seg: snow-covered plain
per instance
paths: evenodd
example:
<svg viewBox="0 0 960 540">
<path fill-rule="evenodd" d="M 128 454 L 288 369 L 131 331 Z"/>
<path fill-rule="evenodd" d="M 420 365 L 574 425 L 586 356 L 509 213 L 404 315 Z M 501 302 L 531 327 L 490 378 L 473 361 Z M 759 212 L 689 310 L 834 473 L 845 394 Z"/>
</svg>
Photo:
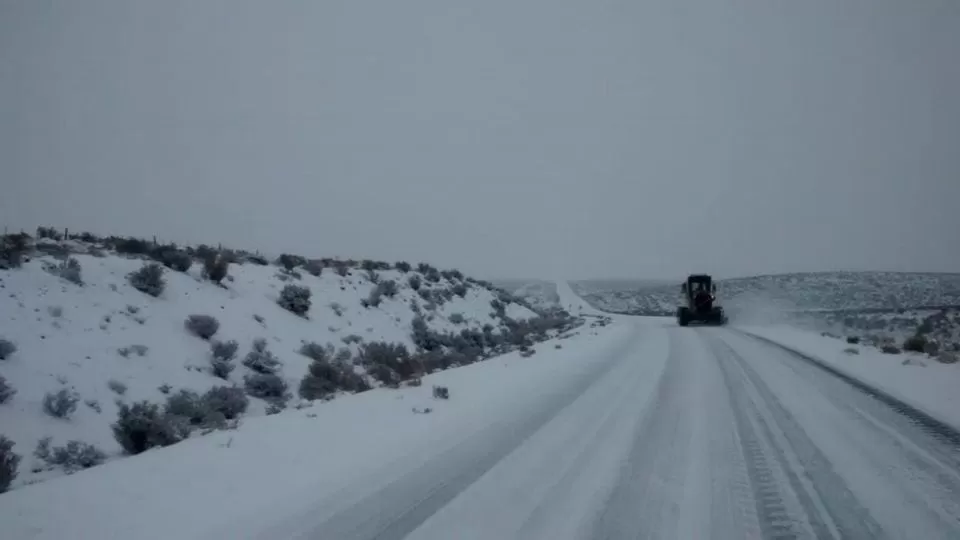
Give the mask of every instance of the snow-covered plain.
<svg viewBox="0 0 960 540">
<path fill-rule="evenodd" d="M 117 417 L 117 399 L 129 403 L 144 400 L 161 404 L 167 397 L 160 387 L 168 384 L 170 394 L 186 388 L 201 393 L 217 385 L 240 385 L 250 370 L 240 363 L 255 338 L 266 338 L 269 350 L 282 362 L 280 373 L 294 396 L 311 360 L 297 352 L 305 341 L 358 351 L 359 344 L 343 340 L 356 335 L 365 342 L 380 341 L 405 344 L 412 351 L 411 325 L 414 303 L 427 319 L 429 328 L 439 332 L 479 329 L 488 324 L 502 332 L 504 320 L 496 316 L 490 302 L 502 294 L 468 280 L 464 297 L 453 295 L 441 304 L 425 301 L 408 283 L 410 276 L 419 276 L 422 289 L 447 290 L 454 284 L 444 277 L 434 284 L 416 271 L 378 270 L 380 280 L 396 280 L 399 292 L 376 307 L 364 307 L 361 303 L 375 286 L 364 271 L 354 268 L 343 278 L 328 267 L 318 277 L 300 269 L 300 278 L 288 278 L 277 265 L 230 264 L 230 276 L 222 288 L 201 277 L 202 265 L 196 262 L 187 273 L 165 270 L 166 289 L 158 299 L 132 288 L 125 276 L 145 264 L 140 258 L 73 254 L 82 267 L 82 287 L 43 270 L 54 258 L 40 255 L 14 270 L 0 270 L 0 337 L 14 342 L 19 350 L 0 363 L 0 373 L 17 393 L 0 407 L 0 433 L 15 442 L 14 452 L 23 456 L 13 488 L 59 475 L 64 471 L 45 467 L 31 456 L 39 440 L 50 436 L 55 447 L 74 439 L 100 447 L 112 460 L 122 453 L 109 427 Z M 214 316 L 220 324 L 214 340 L 239 342 L 237 367 L 225 381 L 210 374 L 210 344 L 185 330 L 184 319 L 195 314 Z M 287 282 L 305 286 L 312 290 L 312 306 L 306 319 L 277 306 L 277 296 Z M 64 420 L 46 415 L 42 404 L 45 394 L 65 388 L 81 398 L 74 413 Z M 518 303 L 507 303 L 504 314 L 515 319 L 531 318 L 536 314 Z M 263 416 L 268 404 L 252 398 L 246 417 Z M 70 247 L 83 252 L 83 244 Z"/>
</svg>

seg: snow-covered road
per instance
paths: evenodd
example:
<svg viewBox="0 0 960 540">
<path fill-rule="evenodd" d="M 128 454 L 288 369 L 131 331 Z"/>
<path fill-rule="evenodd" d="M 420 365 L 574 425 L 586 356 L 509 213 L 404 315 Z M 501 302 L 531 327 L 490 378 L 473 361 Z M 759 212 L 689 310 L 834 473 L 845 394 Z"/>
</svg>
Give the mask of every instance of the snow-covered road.
<svg viewBox="0 0 960 540">
<path fill-rule="evenodd" d="M 157 539 L 432 539 L 803 538 L 960 538 L 960 436 L 876 397 L 785 349 L 730 328 L 679 328 L 670 320 L 621 318 L 609 327 L 546 348 L 531 358 L 513 356 L 433 375 L 424 384 L 449 384 L 453 395 L 430 415 L 413 415 L 408 409 L 423 402 L 420 388 L 367 392 L 301 411 L 258 419 L 236 432 L 222 432 L 0 496 L 0 538 Z"/>
<path fill-rule="evenodd" d="M 960 538 L 960 456 L 955 440 L 927 428 L 830 374 L 777 347 L 726 329 L 680 329 L 668 324 L 639 325 L 635 345 L 598 364 L 588 376 L 538 400 L 536 407 L 520 411 L 409 471 L 381 489 L 339 504 L 325 504 L 252 535 L 257 538 L 419 539 L 598 538 Z"/>
</svg>

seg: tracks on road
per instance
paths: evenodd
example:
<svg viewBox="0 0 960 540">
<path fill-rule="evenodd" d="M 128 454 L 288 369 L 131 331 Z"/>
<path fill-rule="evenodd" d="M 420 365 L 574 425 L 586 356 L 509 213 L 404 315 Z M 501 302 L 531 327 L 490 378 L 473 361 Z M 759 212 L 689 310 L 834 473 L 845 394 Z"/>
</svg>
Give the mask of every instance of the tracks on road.
<svg viewBox="0 0 960 540">
<path fill-rule="evenodd" d="M 960 446 L 949 434 L 901 408 L 778 347 L 726 329 L 687 329 L 647 326 L 633 348 L 618 352 L 582 381 L 453 446 L 372 493 L 351 500 L 335 512 L 317 508 L 326 517 L 286 526 L 298 538 L 524 539 L 587 538 L 894 538 L 915 539 L 960 538 Z"/>
</svg>

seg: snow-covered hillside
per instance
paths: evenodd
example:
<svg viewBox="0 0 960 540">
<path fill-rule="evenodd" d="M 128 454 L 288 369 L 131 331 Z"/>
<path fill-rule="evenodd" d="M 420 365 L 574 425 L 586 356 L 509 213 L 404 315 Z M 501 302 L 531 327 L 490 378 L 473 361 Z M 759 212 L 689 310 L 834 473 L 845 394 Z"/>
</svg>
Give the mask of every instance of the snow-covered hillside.
<svg viewBox="0 0 960 540">
<path fill-rule="evenodd" d="M 772 275 L 718 280 L 720 299 L 730 312 L 747 311 L 760 307 L 788 310 L 889 310 L 960 305 L 960 274 L 880 272 L 821 272 Z M 680 276 L 675 284 L 658 284 L 639 281 L 632 286 L 619 283 L 615 286 L 599 282 L 576 282 L 572 284 L 578 293 L 599 309 L 612 312 L 642 315 L 673 315 L 680 298 Z"/>
<path fill-rule="evenodd" d="M 40 239 L 36 246 L 1 244 L 0 285 L 0 337 L 14 346 L 0 349 L 0 421 L 0 434 L 14 443 L 21 460 L 14 487 L 64 473 L 64 469 L 99 463 L 98 454 L 88 447 L 62 448 L 59 467 L 56 449 L 73 440 L 98 447 L 108 460 L 124 453 L 112 429 L 121 408 L 143 401 L 164 406 L 172 396 L 180 396 L 179 408 L 187 411 L 184 422 L 196 432 L 222 426 L 241 408 L 208 419 L 210 411 L 189 412 L 208 406 L 205 394 L 215 387 L 245 389 L 249 401 L 241 417 L 273 414 L 287 406 L 302 404 L 301 396 L 331 398 L 346 390 L 361 390 L 382 385 L 417 384 L 425 373 L 467 364 L 518 349 L 527 354 L 531 345 L 572 328 L 579 322 L 558 311 L 542 316 L 509 294 L 454 271 L 443 273 L 429 266 L 285 258 L 288 269 L 242 253 L 231 253 L 227 276 L 220 284 L 212 282 L 200 257 L 211 254 L 191 248 L 186 271 L 162 268 L 163 289 L 156 297 L 135 288 L 128 277 L 151 262 L 150 257 L 171 261 L 168 256 L 115 253 L 112 248 L 125 246 L 122 240 L 89 242 Z M 278 300 L 289 285 L 309 290 L 308 308 L 302 317 L 281 306 Z M 216 376 L 212 348 L 235 340 L 238 351 L 222 355 L 220 377 Z M 40 442 L 50 436 L 51 455 L 44 459 L 32 455 Z M 213 317 L 218 324 L 197 324 L 192 331 L 185 322 L 194 315 Z M 306 394 L 299 388 L 308 372 L 313 378 Z M 223 398 L 244 400 L 240 391 Z M 264 340 L 258 351 L 254 341 Z"/>
<path fill-rule="evenodd" d="M 515 296 L 522 299 L 531 305 L 539 308 L 546 309 L 555 308 L 560 306 L 560 299 L 557 290 L 557 286 L 556 282 L 539 280 L 518 280 L 516 281 L 500 281 L 494 282 L 497 286 L 506 290 Z"/>
</svg>

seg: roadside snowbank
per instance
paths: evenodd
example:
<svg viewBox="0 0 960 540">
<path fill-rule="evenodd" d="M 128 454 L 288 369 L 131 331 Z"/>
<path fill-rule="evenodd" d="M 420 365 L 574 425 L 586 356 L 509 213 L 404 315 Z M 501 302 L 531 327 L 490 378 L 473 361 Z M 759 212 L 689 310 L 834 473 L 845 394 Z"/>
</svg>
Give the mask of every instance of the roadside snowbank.
<svg viewBox="0 0 960 540">
<path fill-rule="evenodd" d="M 738 329 L 766 338 L 814 357 L 931 415 L 960 429 L 960 364 L 941 364 L 934 359 L 918 353 L 886 354 L 871 346 L 849 344 L 844 341 L 785 326 L 745 326 Z M 844 352 L 848 349 L 859 351 L 856 353 Z"/>
<path fill-rule="evenodd" d="M 516 353 L 424 377 L 422 387 L 394 390 L 378 389 L 299 410 L 290 409 L 274 416 L 246 418 L 238 429 L 195 438 L 170 447 L 151 450 L 134 459 L 120 460 L 53 481 L 24 487 L 1 496 L 0 521 L 4 538 L 29 539 L 144 539 L 235 538 L 252 533 L 251 529 L 321 508 L 331 511 L 388 483 L 481 430 L 495 427 L 504 418 L 520 415 L 592 371 L 613 354 L 633 345 L 637 336 L 636 327 L 625 322 L 598 329 L 580 331 L 576 337 L 536 344 L 537 355 L 525 358 Z M 433 399 L 432 385 L 448 386 L 450 400 Z M 413 412 L 431 408 L 428 414 Z"/>
</svg>

